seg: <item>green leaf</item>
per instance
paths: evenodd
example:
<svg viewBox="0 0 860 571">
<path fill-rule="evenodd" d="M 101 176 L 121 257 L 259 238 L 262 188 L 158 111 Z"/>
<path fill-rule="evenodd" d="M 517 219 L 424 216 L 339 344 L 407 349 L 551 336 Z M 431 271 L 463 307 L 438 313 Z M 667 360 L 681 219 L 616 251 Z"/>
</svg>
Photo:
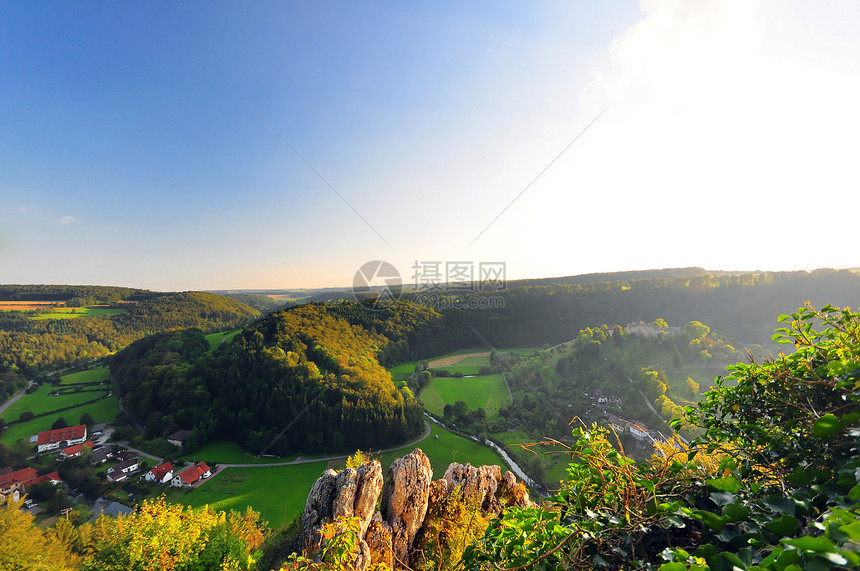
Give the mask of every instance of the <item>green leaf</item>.
<svg viewBox="0 0 860 571">
<path fill-rule="evenodd" d="M 840 421 L 835 415 L 828 413 L 818 419 L 813 426 L 813 436 L 816 438 L 828 438 L 838 433 L 842 427 Z"/>
<path fill-rule="evenodd" d="M 687 571 L 687 566 L 683 563 L 675 562 L 666 563 L 662 564 L 659 568 L 660 571 Z"/>
<path fill-rule="evenodd" d="M 706 480 L 706 484 L 710 487 L 716 490 L 728 492 L 735 494 L 739 492 L 741 488 L 741 483 L 735 477 L 727 476 L 729 477 L 724 477 Z"/>
<path fill-rule="evenodd" d="M 710 494 L 711 500 L 717 505 L 722 507 L 731 504 L 735 502 L 737 496 L 735 494 L 728 492 L 714 492 Z"/>
<path fill-rule="evenodd" d="M 750 509 L 739 503 L 734 503 L 725 506 L 722 511 L 723 515 L 729 518 L 728 521 L 732 523 L 744 520 L 749 515 Z"/>
<path fill-rule="evenodd" d="M 797 530 L 799 526 L 797 518 L 789 515 L 785 515 L 777 519 L 766 524 L 765 524 L 764 528 L 778 535 L 785 537 L 792 536 Z"/>
<path fill-rule="evenodd" d="M 790 545 L 802 550 L 823 553 L 836 552 L 836 548 L 832 541 L 825 537 L 815 537 L 805 536 L 797 538 L 780 540 L 785 544 Z"/>
</svg>

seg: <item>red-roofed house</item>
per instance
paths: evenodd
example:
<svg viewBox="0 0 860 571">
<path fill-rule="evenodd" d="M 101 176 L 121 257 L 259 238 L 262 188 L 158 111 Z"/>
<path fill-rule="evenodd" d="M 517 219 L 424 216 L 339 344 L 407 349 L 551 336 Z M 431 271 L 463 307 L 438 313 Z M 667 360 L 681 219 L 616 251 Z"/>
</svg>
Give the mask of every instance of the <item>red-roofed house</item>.
<svg viewBox="0 0 860 571">
<path fill-rule="evenodd" d="M 94 447 L 94 443 L 89 440 L 82 443 L 70 446 L 61 451 L 59 455 L 59 459 L 73 458 L 77 457 L 81 455 L 84 447 L 88 447 L 91 451 Z"/>
<path fill-rule="evenodd" d="M 200 462 L 195 465 L 188 467 L 174 477 L 171 482 L 171 486 L 182 487 L 190 487 L 201 479 L 207 478 L 211 476 L 211 470 L 204 462 Z"/>
<path fill-rule="evenodd" d="M 42 452 L 84 443 L 87 439 L 87 432 L 86 425 L 79 425 L 75 426 L 39 432 L 37 442 L 37 452 Z"/>
<path fill-rule="evenodd" d="M 61 485 L 62 481 L 57 471 L 35 478 L 31 483 L 32 484 L 43 483 L 47 482 L 56 485 Z"/>
<path fill-rule="evenodd" d="M 146 474 L 145 477 L 146 481 L 155 481 L 162 484 L 169 482 L 173 477 L 174 466 L 169 462 L 165 462 L 155 467 Z"/>
<path fill-rule="evenodd" d="M 29 467 L 20 470 L 7 473 L 0 477 L 0 499 L 5 500 L 6 496 L 24 488 L 30 483 L 36 479 L 37 473 L 35 469 Z"/>
</svg>

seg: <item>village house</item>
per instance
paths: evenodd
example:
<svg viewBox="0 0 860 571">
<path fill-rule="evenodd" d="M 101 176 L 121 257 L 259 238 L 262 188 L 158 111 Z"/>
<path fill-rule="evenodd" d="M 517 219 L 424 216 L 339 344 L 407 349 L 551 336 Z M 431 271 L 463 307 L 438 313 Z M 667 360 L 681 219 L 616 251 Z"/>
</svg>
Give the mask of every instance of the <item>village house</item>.
<svg viewBox="0 0 860 571">
<path fill-rule="evenodd" d="M 639 440 L 645 440 L 650 439 L 650 430 L 647 428 L 629 421 L 620 418 L 614 415 L 609 415 L 608 420 L 609 425 L 619 434 L 626 432 L 628 432 Z"/>
<path fill-rule="evenodd" d="M 188 430 L 179 430 L 168 436 L 167 442 L 173 445 L 179 447 L 183 446 L 189 432 Z"/>
<path fill-rule="evenodd" d="M 171 485 L 177 487 L 190 487 L 201 479 L 207 478 L 211 476 L 211 470 L 204 462 L 200 462 L 192 466 L 188 467 L 174 477 L 171 482 Z"/>
<path fill-rule="evenodd" d="M 170 482 L 173 478 L 173 474 L 174 466 L 169 462 L 165 462 L 160 464 L 149 471 L 145 476 L 145 480 L 150 482 L 154 481 L 161 484 Z"/>
<path fill-rule="evenodd" d="M 57 471 L 55 471 L 36 478 L 29 484 L 50 483 L 55 486 L 62 484 L 62 481 Z"/>
<path fill-rule="evenodd" d="M 84 447 L 88 447 L 91 451 L 94 446 L 93 441 L 88 440 L 80 444 L 73 445 L 66 448 L 61 451 L 58 456 L 61 461 L 68 458 L 74 458 L 79 456 L 83 453 Z"/>
<path fill-rule="evenodd" d="M 103 422 L 99 423 L 93 425 L 90 432 L 92 436 L 98 436 L 102 435 L 105 429 L 106 429 L 107 423 Z"/>
<path fill-rule="evenodd" d="M 108 446 L 100 446 L 93 449 L 90 459 L 92 464 L 99 464 L 103 463 L 109 459 L 114 457 L 114 453 L 112 449 Z"/>
<path fill-rule="evenodd" d="M 109 482 L 118 482 L 126 479 L 139 470 L 139 461 L 135 459 L 122 462 L 112 467 L 108 468 L 106 476 Z"/>
<path fill-rule="evenodd" d="M 24 490 L 28 484 L 32 483 L 37 477 L 37 473 L 35 469 L 29 467 L 15 471 L 10 471 L 4 470 L 3 475 L 0 475 L 0 499 L 5 501 L 6 497 L 20 490 Z"/>
<path fill-rule="evenodd" d="M 75 426 L 39 432 L 37 439 L 37 450 L 39 453 L 84 443 L 87 441 L 87 432 L 86 425 Z"/>
</svg>

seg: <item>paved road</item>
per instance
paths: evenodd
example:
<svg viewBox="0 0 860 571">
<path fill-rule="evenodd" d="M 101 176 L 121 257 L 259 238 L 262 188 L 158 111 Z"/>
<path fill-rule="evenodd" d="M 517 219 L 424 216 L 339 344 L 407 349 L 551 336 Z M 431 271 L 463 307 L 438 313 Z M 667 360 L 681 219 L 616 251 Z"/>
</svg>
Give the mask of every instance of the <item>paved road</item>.
<svg viewBox="0 0 860 571">
<path fill-rule="evenodd" d="M 163 463 L 163 458 L 161 458 L 154 456 L 135 448 L 131 447 L 127 441 L 126 441 L 116 443 L 120 447 L 133 452 L 143 457 L 150 459 L 159 463 Z"/>
<path fill-rule="evenodd" d="M 26 389 L 19 392 L 14 395 L 2 405 L 0 405 L 0 415 L 4 412 L 13 404 L 19 400 L 25 393 Z M 32 385 L 32 380 L 29 384 Z"/>
</svg>

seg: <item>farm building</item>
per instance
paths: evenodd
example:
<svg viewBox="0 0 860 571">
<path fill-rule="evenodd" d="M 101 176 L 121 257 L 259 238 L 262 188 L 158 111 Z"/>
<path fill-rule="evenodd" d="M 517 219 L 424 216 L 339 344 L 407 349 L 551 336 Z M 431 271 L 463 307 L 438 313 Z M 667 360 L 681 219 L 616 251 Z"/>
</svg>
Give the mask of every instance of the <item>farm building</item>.
<svg viewBox="0 0 860 571">
<path fill-rule="evenodd" d="M 85 424 L 75 426 L 45 431 L 39 433 L 37 439 L 37 452 L 41 452 L 63 448 L 77 444 L 81 444 L 87 441 L 87 429 Z"/>
</svg>

